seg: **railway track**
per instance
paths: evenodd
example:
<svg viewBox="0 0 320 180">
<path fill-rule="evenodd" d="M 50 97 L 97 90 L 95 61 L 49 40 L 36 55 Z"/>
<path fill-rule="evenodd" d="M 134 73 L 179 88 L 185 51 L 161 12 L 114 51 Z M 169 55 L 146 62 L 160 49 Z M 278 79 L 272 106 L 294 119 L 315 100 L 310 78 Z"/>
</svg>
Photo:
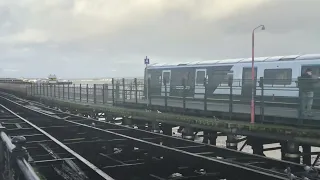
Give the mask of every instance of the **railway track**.
<svg viewBox="0 0 320 180">
<path fill-rule="evenodd" d="M 293 163 L 241 152 L 186 140 L 165 135 L 100 121 L 60 111 L 46 107 L 39 103 L 24 100 L 8 94 L 2 94 L 1 100 L 6 106 L 1 106 L 17 120 L 10 121 L 11 125 L 16 126 L 10 130 L 20 134 L 13 134 L 10 136 L 22 135 L 26 136 L 27 140 L 26 147 L 28 151 L 35 151 L 33 159 L 38 157 L 37 151 L 47 152 L 52 157 L 47 157 L 42 161 L 46 163 L 59 160 L 60 164 L 65 163 L 66 158 L 71 158 L 73 163 L 77 165 L 75 169 L 81 169 L 82 174 L 89 176 L 90 168 L 101 172 L 100 176 L 108 174 L 108 178 L 121 179 L 173 179 L 175 175 L 180 179 L 272 179 L 288 179 L 288 177 L 295 176 L 299 179 L 306 175 L 303 165 Z M 316 174 L 308 173 L 309 179 L 317 179 Z M 294 175 L 283 171 L 289 167 Z M 35 167 L 41 160 L 33 160 Z M 63 153 L 67 149 L 73 153 Z M 73 172 L 77 174 L 77 170 Z"/>
<path fill-rule="evenodd" d="M 3 142 L 7 137 L 7 141 L 13 140 L 14 145 L 26 148 L 27 153 L 23 154 L 29 162 L 28 165 L 38 176 L 37 178 L 33 172 L 24 175 L 27 176 L 33 176 L 25 179 L 32 180 L 38 179 L 55 180 L 65 179 L 76 180 L 96 179 L 99 180 L 114 180 L 112 178 L 92 164 L 46 132 L 29 121 L 21 117 L 22 113 L 17 114 L 4 105 L 0 105 L 1 112 L 0 119 L 2 130 L 1 134 Z M 11 175 L 3 176 L 3 179 L 10 179 Z"/>
</svg>

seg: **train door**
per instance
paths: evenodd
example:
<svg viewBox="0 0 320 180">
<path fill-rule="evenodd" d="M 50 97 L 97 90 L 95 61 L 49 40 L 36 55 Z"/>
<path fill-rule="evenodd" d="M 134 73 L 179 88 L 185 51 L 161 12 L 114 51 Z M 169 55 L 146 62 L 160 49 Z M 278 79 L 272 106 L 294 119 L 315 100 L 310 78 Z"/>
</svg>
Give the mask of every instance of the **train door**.
<svg viewBox="0 0 320 180">
<path fill-rule="evenodd" d="M 150 81 L 150 89 L 149 89 L 151 97 L 152 96 L 160 96 L 161 94 L 161 88 L 162 70 L 152 70 L 154 71 L 150 72 L 151 76 Z"/>
<path fill-rule="evenodd" d="M 161 92 L 161 96 L 165 96 L 165 88 L 167 92 L 167 96 L 171 95 L 170 94 L 170 90 L 171 74 L 171 70 L 163 70 L 162 73 L 162 79 Z M 164 81 L 166 81 L 166 86 L 164 85 Z"/>
<path fill-rule="evenodd" d="M 242 79 L 242 83 L 241 92 L 242 96 L 246 98 L 246 99 L 251 97 L 252 93 L 252 68 L 246 67 L 244 67 L 243 70 Z M 256 82 L 257 78 L 257 69 L 255 66 L 255 82 Z M 253 84 L 255 91 L 256 89 L 256 83 L 255 83 Z"/>
<path fill-rule="evenodd" d="M 207 70 L 205 69 L 196 69 L 195 76 L 195 81 L 194 98 L 204 98 L 205 89 L 204 82 L 204 81 L 207 76 Z"/>
<path fill-rule="evenodd" d="M 314 79 L 315 77 L 315 79 L 320 77 L 320 65 L 316 64 L 312 65 L 314 64 L 311 64 L 307 65 L 303 65 L 301 68 L 301 76 L 307 69 L 308 68 L 312 70 L 312 75 Z M 318 82 L 314 84 L 314 92 L 313 105 L 318 106 L 320 105 L 320 81 L 318 81 Z"/>
</svg>

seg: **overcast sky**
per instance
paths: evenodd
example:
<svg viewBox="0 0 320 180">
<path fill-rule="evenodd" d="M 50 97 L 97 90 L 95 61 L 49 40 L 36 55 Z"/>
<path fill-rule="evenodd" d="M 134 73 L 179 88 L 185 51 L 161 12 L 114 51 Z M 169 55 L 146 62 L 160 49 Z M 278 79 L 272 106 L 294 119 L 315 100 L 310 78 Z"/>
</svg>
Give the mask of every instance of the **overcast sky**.
<svg viewBox="0 0 320 180">
<path fill-rule="evenodd" d="M 148 56 L 151 62 L 176 62 L 247 57 L 251 57 L 251 33 L 253 28 L 261 24 L 266 25 L 266 31 L 256 31 L 256 56 L 290 55 L 308 53 L 320 53 L 320 0 L 0 0 L 0 77 L 46 77 L 51 73 L 55 73 L 58 77 L 65 78 L 140 76 L 143 75 L 143 59 Z"/>
</svg>

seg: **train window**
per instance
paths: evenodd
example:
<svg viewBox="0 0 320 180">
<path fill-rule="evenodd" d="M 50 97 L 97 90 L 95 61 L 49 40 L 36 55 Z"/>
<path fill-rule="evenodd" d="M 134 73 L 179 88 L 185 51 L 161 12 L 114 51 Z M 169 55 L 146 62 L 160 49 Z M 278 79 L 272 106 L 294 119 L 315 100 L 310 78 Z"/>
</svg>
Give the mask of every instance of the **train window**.
<svg viewBox="0 0 320 180">
<path fill-rule="evenodd" d="M 312 69 L 312 74 L 317 77 L 319 77 L 320 75 L 320 66 L 318 65 L 311 65 L 307 66 L 302 66 L 302 70 L 301 74 L 303 74 L 306 70 L 308 68 Z"/>
<path fill-rule="evenodd" d="M 264 84 L 275 85 L 290 85 L 292 82 L 292 69 L 265 69 L 264 72 Z"/>
<path fill-rule="evenodd" d="M 189 78 L 189 74 L 188 69 L 182 69 L 180 70 L 176 70 L 172 71 L 171 84 L 171 85 L 178 86 L 182 86 L 182 84 L 184 78 L 187 84 Z"/>
<path fill-rule="evenodd" d="M 170 72 L 163 72 L 163 81 L 166 80 L 166 83 L 169 84 L 170 84 Z"/>
<path fill-rule="evenodd" d="M 188 83 L 190 74 L 190 72 L 187 72 L 183 73 L 183 75 L 181 81 L 181 83 L 183 79 L 185 79 L 185 83 Z M 182 83 L 181 84 L 182 86 Z"/>
<path fill-rule="evenodd" d="M 213 74 L 213 79 L 220 81 L 222 81 L 219 83 L 224 84 L 228 84 L 228 73 L 233 73 L 233 71 L 214 71 Z"/>
<path fill-rule="evenodd" d="M 252 82 L 252 75 L 251 71 L 245 71 L 243 74 L 243 83 L 246 84 L 251 84 Z"/>
<path fill-rule="evenodd" d="M 245 67 L 244 69 L 243 67 L 242 82 L 244 85 L 248 85 L 252 84 L 252 69 L 250 68 Z M 257 77 L 257 68 L 254 68 L 255 76 L 255 80 Z"/>
<path fill-rule="evenodd" d="M 196 78 L 196 84 L 204 84 L 204 81 L 206 72 L 204 71 L 197 71 Z"/>
</svg>

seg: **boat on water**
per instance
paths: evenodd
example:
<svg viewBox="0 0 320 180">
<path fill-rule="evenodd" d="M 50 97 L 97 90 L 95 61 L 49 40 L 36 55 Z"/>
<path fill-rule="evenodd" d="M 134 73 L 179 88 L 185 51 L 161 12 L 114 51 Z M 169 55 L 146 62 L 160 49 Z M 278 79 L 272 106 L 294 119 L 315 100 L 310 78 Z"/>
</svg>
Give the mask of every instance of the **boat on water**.
<svg viewBox="0 0 320 180">
<path fill-rule="evenodd" d="M 60 84 L 58 85 L 63 84 L 72 84 L 72 81 L 66 80 L 59 80 L 56 75 L 52 74 L 50 74 L 47 79 L 42 79 L 37 81 L 37 83 L 48 84 Z"/>
<path fill-rule="evenodd" d="M 48 83 L 51 84 L 72 84 L 72 81 L 66 80 L 59 80 L 56 75 L 52 74 L 54 75 L 50 74 L 48 77 Z"/>
</svg>

